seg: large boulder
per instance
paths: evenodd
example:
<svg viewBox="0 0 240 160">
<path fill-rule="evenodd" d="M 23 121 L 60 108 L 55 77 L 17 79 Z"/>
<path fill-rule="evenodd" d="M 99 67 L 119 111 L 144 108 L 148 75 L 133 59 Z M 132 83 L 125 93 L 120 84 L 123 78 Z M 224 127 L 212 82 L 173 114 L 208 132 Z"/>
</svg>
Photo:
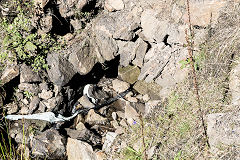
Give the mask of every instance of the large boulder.
<svg viewBox="0 0 240 160">
<path fill-rule="evenodd" d="M 20 83 L 30 83 L 37 82 L 41 82 L 41 79 L 37 72 L 34 72 L 31 67 L 26 65 L 27 64 L 22 64 L 20 68 Z"/>
<path fill-rule="evenodd" d="M 240 113 L 230 112 L 228 113 L 219 113 L 209 114 L 207 117 L 207 135 L 208 135 L 211 152 L 215 153 L 221 149 L 221 147 L 228 147 L 232 146 L 233 148 L 234 146 L 236 147 L 240 145 L 240 135 L 239 137 L 240 129 Z M 238 159 L 240 158 L 239 154 L 233 159 Z M 235 154 L 230 154 L 233 155 Z"/>
<path fill-rule="evenodd" d="M 7 83 L 19 75 L 19 66 L 15 64 L 11 64 L 13 65 L 7 65 L 7 66 L 2 73 L 1 76 L 0 81 L 2 86 L 3 85 Z"/>
<path fill-rule="evenodd" d="M 82 8 L 89 4 L 92 0 L 58 0 L 59 10 L 60 13 L 62 17 L 69 17 L 73 15 L 77 12 L 81 12 Z"/>
<path fill-rule="evenodd" d="M 75 69 L 74 71 L 74 66 L 60 53 L 51 53 L 53 54 L 48 54 L 47 59 L 47 63 L 49 67 L 49 68 L 47 71 L 48 74 L 51 82 L 52 82 L 56 85 L 61 86 L 63 86 L 68 83 L 71 79 L 76 73 Z"/>
<path fill-rule="evenodd" d="M 101 61 L 100 62 L 108 61 L 112 60 L 118 51 L 118 47 L 116 41 L 110 36 L 105 33 L 106 32 L 100 31 L 95 31 L 93 36 L 95 40 L 94 41 L 95 45 L 96 53 L 97 58 Z"/>
<path fill-rule="evenodd" d="M 217 22 L 217 20 L 220 15 L 220 13 L 221 9 L 225 7 L 227 3 L 227 1 L 225 0 L 220 1 L 214 0 L 205 0 L 203 1 L 190 1 L 189 6 L 190 7 L 191 21 L 192 25 L 204 26 L 206 27 L 209 25 L 215 25 Z M 183 16 L 183 20 L 186 22 L 184 23 L 188 23 L 188 14 L 186 11 L 184 15 Z"/>
<path fill-rule="evenodd" d="M 67 143 L 67 155 L 69 160 L 97 160 L 96 154 L 93 151 L 93 150 L 92 146 L 87 143 L 81 141 L 76 139 L 68 138 Z"/>
<path fill-rule="evenodd" d="M 49 129 L 32 138 L 31 142 L 32 154 L 38 157 L 50 159 L 64 159 L 66 156 L 65 150 L 66 152 L 65 145 L 66 142 L 65 138 L 58 133 L 57 130 L 51 129 Z"/>
<path fill-rule="evenodd" d="M 79 74 L 84 75 L 90 72 L 93 67 L 97 62 L 98 60 L 95 53 L 94 47 L 90 40 L 87 38 L 75 42 L 68 51 L 71 52 L 68 59 L 70 63 L 74 66 L 74 70 L 79 73 Z M 106 56 L 107 59 L 112 59 L 111 55 L 110 57 Z"/>
<path fill-rule="evenodd" d="M 103 31 L 106 34 L 115 39 L 127 40 L 131 40 L 136 36 L 135 31 L 140 25 L 140 20 L 138 16 L 135 13 L 123 11 L 119 11 L 121 12 L 114 12 L 107 14 L 103 14 L 96 18 L 94 25 L 95 30 Z"/>
</svg>

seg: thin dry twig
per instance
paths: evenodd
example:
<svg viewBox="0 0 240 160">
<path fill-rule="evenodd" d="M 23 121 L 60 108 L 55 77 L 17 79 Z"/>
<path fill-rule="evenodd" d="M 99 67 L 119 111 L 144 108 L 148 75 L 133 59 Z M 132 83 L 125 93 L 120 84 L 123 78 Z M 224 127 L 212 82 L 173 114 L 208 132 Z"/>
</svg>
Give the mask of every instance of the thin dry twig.
<svg viewBox="0 0 240 160">
<path fill-rule="evenodd" d="M 187 0 L 187 5 L 188 21 L 189 25 L 188 30 L 189 28 L 190 39 L 188 33 L 187 29 L 186 32 L 185 30 L 187 44 L 189 57 L 193 76 L 193 80 L 195 91 L 196 96 L 198 105 L 199 117 L 200 117 L 202 128 L 203 126 L 204 135 L 206 139 L 206 144 L 209 146 L 208 138 L 207 133 L 207 129 L 204 120 L 204 115 L 203 111 L 201 107 L 201 103 L 200 100 L 198 84 L 197 80 L 196 71 L 195 71 L 193 55 L 194 41 L 193 42 L 194 33 L 192 27 L 191 20 L 190 9 L 189 0 Z"/>
</svg>

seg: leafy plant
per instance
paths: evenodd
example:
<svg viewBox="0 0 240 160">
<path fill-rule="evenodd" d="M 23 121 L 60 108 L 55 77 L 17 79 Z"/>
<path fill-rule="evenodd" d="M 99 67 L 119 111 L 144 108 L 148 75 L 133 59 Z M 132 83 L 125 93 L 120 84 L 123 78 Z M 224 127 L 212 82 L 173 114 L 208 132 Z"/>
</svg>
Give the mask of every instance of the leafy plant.
<svg viewBox="0 0 240 160">
<path fill-rule="evenodd" d="M 124 150 L 125 159 L 130 160 L 142 160 L 142 153 L 135 150 L 131 147 L 127 146 L 129 147 L 126 147 L 125 152 Z"/>
<path fill-rule="evenodd" d="M 29 99 L 33 96 L 31 92 L 28 91 L 24 91 L 23 93 L 25 97 Z"/>
<path fill-rule="evenodd" d="M 61 45 L 54 39 L 48 34 L 43 34 L 39 35 L 36 33 L 32 32 L 33 28 L 31 24 L 31 18 L 24 14 L 23 10 L 18 3 L 17 11 L 19 12 L 12 22 L 5 17 L 3 19 L 1 23 L 1 27 L 5 32 L 5 36 L 2 42 L 3 50 L 0 54 L 0 62 L 3 63 L 7 61 L 16 61 L 19 63 L 25 62 L 27 64 L 32 66 L 34 71 L 38 71 L 41 69 L 47 69 L 46 59 L 47 53 L 56 50 L 61 49 L 62 45 Z"/>
</svg>

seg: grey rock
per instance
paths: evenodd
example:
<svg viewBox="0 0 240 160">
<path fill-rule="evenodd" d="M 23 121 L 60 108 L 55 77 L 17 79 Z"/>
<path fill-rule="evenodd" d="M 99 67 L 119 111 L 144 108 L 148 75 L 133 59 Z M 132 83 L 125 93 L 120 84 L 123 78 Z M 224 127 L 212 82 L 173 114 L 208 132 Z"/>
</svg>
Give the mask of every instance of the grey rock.
<svg viewBox="0 0 240 160">
<path fill-rule="evenodd" d="M 126 82 L 116 79 L 112 81 L 113 88 L 116 92 L 120 93 L 126 91 L 130 86 L 130 84 Z"/>
<path fill-rule="evenodd" d="M 146 94 L 148 94 L 151 99 L 155 100 L 160 99 L 160 93 L 162 89 L 162 87 L 154 82 L 150 83 L 148 83 L 144 81 L 137 81 L 133 87 L 137 92 L 143 95 Z"/>
<path fill-rule="evenodd" d="M 127 127 L 128 126 L 125 119 L 123 119 L 120 121 L 120 125 L 124 127 Z"/>
<path fill-rule="evenodd" d="M 133 108 L 129 102 L 128 101 L 125 107 L 125 117 L 127 120 L 131 118 L 135 120 L 138 120 L 139 118 L 139 114 L 136 110 L 136 109 Z"/>
<path fill-rule="evenodd" d="M 119 135 L 124 134 L 125 131 L 123 127 L 119 126 L 117 126 L 115 132 L 118 136 Z"/>
<path fill-rule="evenodd" d="M 148 149 L 146 153 L 147 153 L 147 159 L 152 159 L 155 153 L 155 151 L 157 147 L 155 146 L 153 146 L 149 149 Z"/>
<path fill-rule="evenodd" d="M 85 95 L 84 95 L 78 100 L 81 105 L 85 108 L 92 108 L 96 106 L 88 100 L 90 99 Z"/>
<path fill-rule="evenodd" d="M 50 0 L 35 0 L 34 3 L 34 4 L 36 7 L 39 6 L 42 8 L 44 8 L 49 1 Z"/>
<path fill-rule="evenodd" d="M 23 64 L 22 66 L 21 64 L 20 71 L 20 83 L 25 83 L 40 82 L 41 80 L 41 79 L 37 72 L 35 72 L 30 68 L 32 67 L 25 65 L 27 64 Z"/>
<path fill-rule="evenodd" d="M 160 94 L 162 97 L 166 97 L 170 94 L 173 87 L 177 84 L 183 81 L 187 77 L 190 70 L 190 68 L 186 67 L 181 69 L 181 63 L 179 63 L 180 61 L 185 59 L 188 57 L 188 53 L 186 48 L 179 48 L 179 50 L 175 52 L 172 52 L 172 54 L 170 58 L 169 57 L 169 61 L 162 71 L 160 76 L 157 78 L 155 80 L 156 83 L 163 87 L 163 88 L 160 93 Z"/>
<path fill-rule="evenodd" d="M 136 42 L 135 54 L 135 58 L 132 62 L 133 64 L 137 66 L 142 67 L 144 60 L 144 59 L 148 46 L 149 45 L 140 38 L 138 38 L 138 40 Z"/>
<path fill-rule="evenodd" d="M 118 53 L 120 56 L 120 65 L 126 66 L 125 67 L 129 65 L 130 62 L 134 59 L 135 55 L 135 48 L 136 44 L 133 42 L 117 41 L 117 42 L 119 49 Z"/>
<path fill-rule="evenodd" d="M 101 124 L 105 124 L 108 120 L 108 119 L 103 117 L 96 113 L 95 112 L 92 108 L 88 113 L 85 118 L 85 122 L 86 122 L 91 125 Z"/>
<path fill-rule="evenodd" d="M 114 141 L 117 136 L 117 134 L 113 132 L 107 132 L 105 141 L 103 145 L 102 150 L 106 152 L 110 152 L 111 150 L 111 148 L 110 148 L 112 145 Z"/>
<path fill-rule="evenodd" d="M 52 53 L 54 54 L 48 54 L 47 59 L 47 64 L 49 65 L 49 69 L 47 70 L 48 76 L 49 74 L 50 81 L 59 86 L 63 86 L 68 83 L 71 78 L 75 75 L 76 71 L 74 71 L 73 66 L 70 62 L 68 62 L 66 58 L 64 58 L 61 54 L 57 53 Z"/>
<path fill-rule="evenodd" d="M 36 109 L 37 111 L 40 101 L 40 100 L 38 96 L 33 96 L 29 105 L 29 113 L 32 114 Z"/>
<path fill-rule="evenodd" d="M 104 32 L 111 37 L 112 37 L 115 39 L 127 40 L 129 41 L 133 39 L 136 36 L 134 30 L 136 30 L 140 25 L 140 18 L 133 12 L 120 11 L 118 12 L 112 12 L 108 14 L 103 14 L 98 17 L 97 18 L 94 24 L 95 29 L 93 30 L 98 30 Z"/>
<path fill-rule="evenodd" d="M 25 105 L 28 105 L 29 103 L 29 102 L 28 98 L 25 98 L 20 101 Z"/>
<path fill-rule="evenodd" d="M 37 84 L 22 83 L 21 82 L 18 86 L 19 90 L 23 91 L 27 91 L 31 93 L 29 94 L 32 94 L 37 95 L 39 92 L 39 88 Z"/>
<path fill-rule="evenodd" d="M 118 72 L 119 79 L 120 77 L 122 80 L 131 84 L 135 83 L 138 79 L 138 77 L 140 73 L 140 69 L 136 66 L 127 65 L 129 66 L 125 67 L 119 67 Z"/>
<path fill-rule="evenodd" d="M 39 89 L 42 90 L 49 90 L 48 84 L 45 82 L 39 84 Z"/>
<path fill-rule="evenodd" d="M 53 18 L 52 20 L 52 15 L 44 15 L 43 17 L 39 19 L 40 28 L 41 32 L 40 30 L 41 33 L 46 33 L 50 32 L 53 26 L 52 24 Z"/>
<path fill-rule="evenodd" d="M 61 96 L 56 96 L 58 97 L 53 97 L 53 98 L 43 101 L 42 101 L 45 106 L 47 107 L 47 111 L 50 111 L 57 110 L 57 109 L 62 102 L 63 101 L 63 97 Z"/>
<path fill-rule="evenodd" d="M 42 113 L 46 111 L 47 108 L 45 104 L 41 101 L 40 101 L 39 105 L 38 112 Z"/>
<path fill-rule="evenodd" d="M 32 129 L 34 128 L 36 132 L 41 132 L 49 123 L 45 122 L 47 121 L 33 120 L 29 120 L 25 119 L 24 121 L 22 120 L 14 121 L 11 125 L 11 127 L 9 131 L 9 135 L 13 138 L 14 138 L 17 143 L 20 144 L 23 142 L 23 138 L 25 138 L 25 144 L 28 145 L 30 141 L 31 136 L 32 138 L 33 131 Z M 25 132 L 25 135 L 23 135 L 23 128 Z"/>
<path fill-rule="evenodd" d="M 74 139 L 80 140 L 91 144 L 93 146 L 100 145 L 101 143 L 101 137 L 97 135 L 96 135 L 91 131 L 86 128 L 87 127 L 82 127 L 80 131 L 80 129 L 76 130 L 70 129 L 68 128 L 64 129 L 68 132 L 67 133 L 69 136 L 70 137 Z"/>
<path fill-rule="evenodd" d="M 168 34 L 169 34 L 170 28 L 169 29 L 170 25 L 169 22 L 166 20 L 160 20 L 160 17 L 159 12 L 153 9 L 147 9 L 145 10 L 144 10 L 141 16 L 141 25 L 143 29 L 143 33 L 146 38 L 149 42 L 155 42 L 159 43 L 163 41 L 165 36 Z"/>
<path fill-rule="evenodd" d="M 66 149 L 65 148 L 65 138 L 59 134 L 57 130 L 51 129 L 49 129 L 45 131 L 36 136 L 32 139 L 30 143 L 31 147 L 32 154 L 37 157 L 41 158 L 54 159 L 61 159 L 65 158 L 66 155 L 65 154 Z"/>
<path fill-rule="evenodd" d="M 116 41 L 111 37 L 102 31 L 95 31 L 95 38 L 96 54 L 98 58 L 98 59 L 102 59 L 108 61 L 112 60 L 118 51 L 118 47 Z"/>
<path fill-rule="evenodd" d="M 157 45 L 150 49 L 149 54 L 153 55 L 149 61 L 145 62 L 141 70 L 141 72 L 138 78 L 140 80 L 144 80 L 144 78 L 146 82 L 151 82 L 157 78 L 161 73 L 164 69 L 164 68 L 169 62 L 169 60 L 171 56 L 171 48 L 169 47 L 165 47 L 163 50 L 159 49 L 159 48 L 163 46 L 159 46 Z"/>
<path fill-rule="evenodd" d="M 105 3 L 105 7 L 109 12 L 110 10 L 110 12 L 124 9 L 124 4 L 122 0 L 106 0 Z"/>
<path fill-rule="evenodd" d="M 217 148 L 222 145 L 232 146 L 238 146 L 240 143 L 240 135 L 239 137 L 240 129 L 240 114 L 235 112 L 230 112 L 228 113 L 221 113 L 209 114 L 207 117 L 207 134 L 209 139 L 210 149 L 210 150 L 212 153 L 216 153 L 221 148 Z M 236 158 L 236 159 L 240 158 L 238 154 L 238 158 Z"/>
<path fill-rule="evenodd" d="M 96 57 L 95 51 L 94 48 L 90 42 L 91 41 L 87 38 L 86 38 L 82 40 L 71 46 L 71 49 L 67 49 L 71 52 L 68 59 L 70 63 L 74 66 L 74 70 L 79 73 L 79 74 L 84 75 L 90 72 L 95 64 L 96 64 L 98 60 Z"/>
<path fill-rule="evenodd" d="M 82 29 L 83 26 L 80 20 L 76 19 L 71 19 L 70 22 L 73 27 L 76 31 Z"/>
<path fill-rule="evenodd" d="M 11 102 L 13 103 L 10 103 L 4 106 L 5 109 L 6 107 L 7 113 L 8 114 L 13 114 L 17 112 L 19 108 L 17 104 L 15 102 Z"/>
<path fill-rule="evenodd" d="M 232 97 L 232 104 L 236 106 L 240 104 L 240 77 L 239 79 L 240 71 L 240 65 L 238 65 L 234 67 L 231 72 L 230 76 L 229 87 L 231 91 Z"/>
<path fill-rule="evenodd" d="M 87 143 L 83 142 L 82 141 L 70 138 L 68 138 L 67 143 L 67 156 L 69 160 L 97 160 L 96 154 L 93 151 L 93 150 L 92 146 Z"/>
<path fill-rule="evenodd" d="M 150 98 L 148 94 L 146 94 L 142 97 L 143 101 L 145 101 L 146 102 L 150 100 Z"/>
<path fill-rule="evenodd" d="M 80 12 L 82 9 L 84 7 L 92 1 L 93 0 L 58 0 L 59 7 L 59 11 L 62 17 L 69 17 L 73 15 L 77 12 Z"/>
<path fill-rule="evenodd" d="M 152 100 L 148 101 L 145 105 L 145 115 L 147 115 L 151 113 L 153 112 L 151 111 L 155 111 L 154 110 L 157 106 L 158 108 L 161 103 L 161 101 L 159 100 Z"/>
<path fill-rule="evenodd" d="M 122 111 L 118 111 L 116 112 L 118 117 L 122 119 L 125 117 L 125 113 Z"/>
<path fill-rule="evenodd" d="M 1 76 L 0 80 L 2 85 L 6 84 L 7 83 L 19 75 L 19 69 L 18 65 L 12 64 L 14 65 L 7 65 L 7 66 L 4 70 Z"/>
<path fill-rule="evenodd" d="M 27 106 L 23 106 L 20 110 L 19 112 L 21 115 L 25 115 L 29 114 L 30 111 L 28 107 Z"/>
<path fill-rule="evenodd" d="M 118 100 L 112 103 L 112 106 L 118 111 L 124 111 L 126 103 L 126 100 L 122 99 L 118 99 Z"/>
<path fill-rule="evenodd" d="M 50 91 L 48 91 L 44 89 L 43 89 L 41 93 L 37 94 L 39 95 L 39 98 L 41 98 L 45 100 L 47 100 L 53 97 L 53 92 L 49 90 Z"/>
</svg>

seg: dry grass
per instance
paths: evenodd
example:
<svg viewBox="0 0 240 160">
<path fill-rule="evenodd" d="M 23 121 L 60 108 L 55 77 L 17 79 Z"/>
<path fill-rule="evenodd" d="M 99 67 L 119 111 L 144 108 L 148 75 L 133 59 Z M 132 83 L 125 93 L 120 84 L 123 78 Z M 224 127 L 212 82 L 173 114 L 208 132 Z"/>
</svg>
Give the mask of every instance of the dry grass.
<svg viewBox="0 0 240 160">
<path fill-rule="evenodd" d="M 145 119 L 145 139 L 148 150 L 152 146 L 157 146 L 157 149 L 154 158 L 159 159 L 230 159 L 234 159 L 235 156 L 239 154 L 239 147 L 235 146 L 225 146 L 215 155 L 211 155 L 208 150 L 210 149 L 204 144 L 204 137 L 201 136 L 202 130 L 201 122 L 198 116 L 198 105 L 194 92 L 192 79 L 192 75 L 189 75 L 188 79 L 184 82 L 178 85 L 167 101 L 157 108 L 150 117 Z M 214 113 L 234 111 L 236 108 L 231 107 L 231 94 L 229 90 L 229 76 L 232 68 L 237 62 L 239 65 L 240 37 L 240 4 L 230 2 L 222 12 L 217 24 L 214 28 L 209 28 L 209 34 L 205 43 L 201 45 L 199 51 L 194 53 L 195 60 L 198 62 L 199 68 L 197 72 L 197 76 L 199 87 L 199 92 L 201 103 L 201 107 L 205 116 L 210 113 Z M 141 139 L 141 135 L 138 134 L 140 130 L 140 126 L 135 126 L 132 128 L 128 129 L 128 133 L 123 137 L 127 143 L 128 146 L 134 146 Z M 122 155 L 122 159 L 128 159 L 129 153 L 124 155 Z"/>
</svg>

